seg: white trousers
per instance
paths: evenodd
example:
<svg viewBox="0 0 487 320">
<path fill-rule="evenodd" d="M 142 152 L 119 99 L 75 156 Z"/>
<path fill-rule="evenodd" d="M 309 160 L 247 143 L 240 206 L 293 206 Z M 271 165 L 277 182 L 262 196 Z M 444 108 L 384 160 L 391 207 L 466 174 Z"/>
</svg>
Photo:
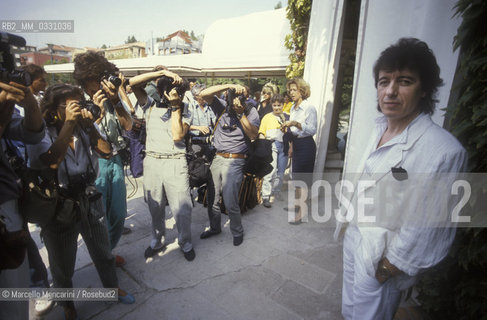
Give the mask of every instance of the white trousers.
<svg viewBox="0 0 487 320">
<path fill-rule="evenodd" d="M 393 319 L 395 313 L 400 302 L 401 292 L 397 287 L 395 279 L 391 278 L 381 285 L 375 277 L 366 273 L 365 264 L 363 260 L 364 253 L 362 252 L 361 245 L 362 237 L 358 228 L 353 225 L 349 225 L 345 234 L 343 252 L 343 260 L 344 266 L 342 296 L 342 314 L 345 319 L 376 320 L 389 319 Z M 401 274 L 401 278 L 410 276 Z"/>
</svg>

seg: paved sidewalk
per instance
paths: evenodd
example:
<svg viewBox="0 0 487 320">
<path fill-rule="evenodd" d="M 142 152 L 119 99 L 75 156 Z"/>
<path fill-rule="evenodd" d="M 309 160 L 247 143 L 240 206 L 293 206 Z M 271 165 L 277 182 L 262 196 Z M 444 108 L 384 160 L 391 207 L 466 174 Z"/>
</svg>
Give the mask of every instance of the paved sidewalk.
<svg viewBox="0 0 487 320">
<path fill-rule="evenodd" d="M 260 205 L 242 215 L 245 235 L 243 244 L 237 248 L 233 246 L 227 215 L 222 215 L 223 233 L 208 239 L 200 240 L 199 235 L 208 223 L 206 208 L 197 202 L 192 214 L 192 232 L 196 258 L 191 263 L 185 260 L 177 244 L 177 235 L 174 218 L 170 215 L 167 220 L 167 239 L 169 244 L 164 252 L 152 259 L 145 260 L 144 253 L 151 239 L 150 216 L 142 194 L 142 179 L 137 179 L 138 189 L 137 194 L 128 200 L 128 215 L 126 223 L 132 230 L 131 234 L 123 235 L 114 253 L 123 256 L 127 262 L 122 268 L 117 268 L 120 286 L 133 294 L 137 301 L 132 305 L 103 302 L 75 302 L 81 319 L 278 319 L 340 319 L 342 268 L 342 245 L 332 240 L 334 222 L 320 224 L 311 220 L 298 226 L 290 225 L 287 221 L 287 212 L 282 209 L 288 204 L 283 201 L 276 201 L 270 209 Z M 80 237 L 74 279 L 74 287 L 102 287 L 83 241 Z M 62 308 L 56 307 L 43 319 L 63 319 Z M 45 262 L 47 262 L 46 248 L 40 243 L 37 229 L 33 234 Z M 127 183 L 127 194 L 131 193 L 133 187 Z"/>
</svg>

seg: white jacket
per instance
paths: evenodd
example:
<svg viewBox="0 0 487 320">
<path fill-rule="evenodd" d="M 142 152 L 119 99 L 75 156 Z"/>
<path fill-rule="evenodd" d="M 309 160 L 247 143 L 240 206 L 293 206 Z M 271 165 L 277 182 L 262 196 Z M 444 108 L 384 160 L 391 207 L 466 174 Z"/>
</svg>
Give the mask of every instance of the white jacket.
<svg viewBox="0 0 487 320">
<path fill-rule="evenodd" d="M 376 184 L 365 188 L 359 193 L 356 187 L 351 201 L 354 211 L 349 207 L 342 211 L 357 217 L 358 202 L 359 198 L 373 200 L 373 204 L 363 206 L 366 216 L 375 217 L 375 223 L 365 224 L 355 220 L 351 222 L 358 225 L 362 238 L 359 250 L 369 275 L 374 277 L 378 262 L 384 255 L 393 264 L 409 276 L 414 276 L 422 270 L 435 265 L 447 255 L 455 235 L 455 226 L 451 219 L 451 209 L 457 199 L 451 196 L 451 185 L 458 177 L 458 173 L 466 170 L 467 158 L 466 151 L 451 134 L 434 123 L 429 115 L 421 114 L 398 136 L 376 150 L 376 146 L 387 126 L 387 119 L 383 116 L 377 120 L 377 132 L 361 162 L 360 171 L 360 180 L 369 180 Z M 392 173 L 393 168 L 406 171 L 402 178 Z M 338 223 L 335 233 L 336 239 L 344 224 Z"/>
</svg>

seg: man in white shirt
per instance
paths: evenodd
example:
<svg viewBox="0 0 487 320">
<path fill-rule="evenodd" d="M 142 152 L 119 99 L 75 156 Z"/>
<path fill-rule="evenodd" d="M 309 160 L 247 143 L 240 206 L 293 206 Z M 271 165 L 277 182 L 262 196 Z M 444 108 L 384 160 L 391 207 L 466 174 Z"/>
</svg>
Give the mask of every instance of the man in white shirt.
<svg viewBox="0 0 487 320">
<path fill-rule="evenodd" d="M 451 207 L 445 207 L 443 203 L 451 204 L 452 197 L 447 194 L 442 187 L 451 185 L 458 173 L 466 170 L 467 155 L 465 150 L 451 134 L 431 121 L 430 115 L 434 112 L 436 89 L 441 85 L 440 70 L 433 53 L 424 42 L 411 38 L 403 38 L 382 52 L 374 67 L 374 71 L 379 111 L 384 115 L 376 121 L 376 130 L 362 165 L 360 180 L 370 180 L 374 184 L 354 194 L 352 205 L 362 196 L 374 200 L 374 205 L 365 206 L 366 218 L 375 217 L 375 223 L 371 226 L 356 220 L 350 222 L 345 232 L 344 247 L 344 267 L 342 301 L 342 313 L 345 319 L 392 319 L 399 304 L 401 291 L 413 285 L 419 273 L 439 263 L 447 254 L 455 235 L 455 229 L 450 221 Z M 426 190 L 424 184 L 433 187 Z M 342 228 L 338 226 L 336 236 Z"/>
</svg>

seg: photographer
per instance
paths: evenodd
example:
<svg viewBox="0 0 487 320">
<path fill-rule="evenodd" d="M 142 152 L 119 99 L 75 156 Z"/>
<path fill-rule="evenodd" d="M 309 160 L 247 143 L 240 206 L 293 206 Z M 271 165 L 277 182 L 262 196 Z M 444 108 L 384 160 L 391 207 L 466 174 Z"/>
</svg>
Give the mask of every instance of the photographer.
<svg viewBox="0 0 487 320">
<path fill-rule="evenodd" d="M 31 80 L 31 84 L 29 87 L 37 101 L 40 103 L 44 93 L 45 87 L 46 89 L 47 83 L 46 78 L 47 74 L 43 67 L 35 64 L 28 64 L 22 69 L 26 71 L 25 72 L 29 73 Z"/>
<path fill-rule="evenodd" d="M 96 181 L 96 187 L 102 194 L 107 218 L 111 249 L 115 248 L 122 234 L 127 213 L 126 190 L 123 164 L 120 154 L 126 147 L 122 134 L 122 130 L 129 131 L 132 127 L 132 118 L 120 101 L 118 93 L 122 80 L 115 75 L 118 71 L 115 65 L 111 63 L 100 53 L 89 51 L 78 55 L 74 60 L 74 71 L 73 76 L 91 98 L 102 110 L 101 115 L 96 121 L 112 147 L 112 157 L 105 159 L 100 157 L 99 161 L 100 173 Z M 116 266 L 121 266 L 126 263 L 122 257 L 116 255 Z"/>
<path fill-rule="evenodd" d="M 191 92 L 194 98 L 194 103 L 190 108 L 192 115 L 192 120 L 189 135 L 189 140 L 192 153 L 199 158 L 203 158 L 210 163 L 214 154 L 214 148 L 210 140 L 214 126 L 216 122 L 216 117 L 213 111 L 201 96 L 200 93 L 207 87 L 202 84 L 196 84 L 192 87 Z M 214 185 L 210 173 L 205 184 L 198 191 L 199 196 L 198 201 L 203 203 L 203 201 L 205 190 L 207 191 L 207 204 L 209 218 L 211 218 L 212 211 L 212 207 L 215 195 Z"/>
<path fill-rule="evenodd" d="M 226 84 L 209 87 L 199 94 L 210 106 L 218 118 L 214 136 L 214 145 L 217 151 L 211 166 L 212 177 L 215 188 L 215 192 L 222 193 L 224 203 L 230 219 L 230 227 L 233 237 L 233 244 L 238 247 L 243 241 L 243 229 L 241 221 L 241 214 L 238 199 L 240 187 L 243 177 L 243 172 L 246 161 L 250 140 L 256 139 L 260 122 L 257 110 L 252 107 L 246 107 L 244 93 L 245 89 L 242 85 Z M 221 215 L 218 203 L 219 195 L 215 199 L 210 217 L 210 228 L 200 235 L 201 240 L 221 233 Z M 225 90 L 230 98 L 228 102 L 220 99 L 216 96 Z"/>
<path fill-rule="evenodd" d="M 82 91 L 78 88 L 68 84 L 57 84 L 48 88 L 41 104 L 41 110 L 47 125 L 46 135 L 39 144 L 27 146 L 32 168 L 42 170 L 49 168 L 53 170 L 63 197 L 63 205 L 52 222 L 42 226 L 41 234 L 47 249 L 55 288 L 73 288 L 72 278 L 75 266 L 78 236 L 80 232 L 105 288 L 117 288 L 118 281 L 115 269 L 114 257 L 111 253 L 101 196 L 96 190 L 94 184 L 98 171 L 98 155 L 107 158 L 111 156 L 111 146 L 101 135 L 94 124 L 94 118 L 88 108 L 82 108 L 84 99 Z M 59 302 L 64 307 L 65 319 L 76 319 L 76 311 L 72 301 Z M 134 297 L 123 290 L 118 289 L 119 299 L 122 303 L 135 303 Z"/>
<path fill-rule="evenodd" d="M 145 137 L 146 133 L 145 122 L 143 115 L 143 111 L 139 106 L 131 87 L 122 75 L 121 79 L 123 84 L 120 91 L 122 101 L 123 101 L 131 113 L 133 124 L 132 129 L 126 132 L 130 145 L 130 170 L 133 178 L 137 178 L 143 176 L 143 160 L 145 156 Z"/>
<path fill-rule="evenodd" d="M 44 135 L 45 128 L 37 102 L 28 87 L 12 82 L 8 84 L 0 81 L 0 136 L 2 140 L 0 144 L 0 190 L 0 235 L 1 242 L 0 257 L 0 288 L 29 288 L 29 271 L 25 251 L 29 235 L 25 224 L 18 208 L 18 200 L 21 190 L 18 183 L 18 179 L 7 158 L 5 152 L 4 138 L 16 140 L 26 143 L 38 143 Z M 0 319 L 28 319 L 28 301 L 0 301 Z M 25 118 L 13 113 L 15 104 L 19 104 L 24 110 Z"/>
<path fill-rule="evenodd" d="M 184 137 L 188 132 L 192 117 L 186 106 L 182 101 L 185 92 L 188 88 L 188 84 L 181 79 L 177 74 L 164 70 L 139 75 L 130 79 L 130 84 L 137 98 L 139 104 L 145 112 L 146 128 L 147 132 L 146 143 L 146 156 L 144 160 L 144 192 L 152 218 L 152 240 L 150 245 L 145 251 L 144 256 L 148 259 L 164 249 L 165 224 L 165 209 L 166 199 L 175 218 L 178 232 L 178 243 L 188 262 L 196 258 L 191 239 L 191 221 L 192 203 L 189 190 L 189 178 L 186 157 L 186 146 Z M 145 83 L 158 78 L 157 85 L 158 92 L 161 96 L 161 103 L 156 102 L 146 93 L 142 87 Z"/>
</svg>

